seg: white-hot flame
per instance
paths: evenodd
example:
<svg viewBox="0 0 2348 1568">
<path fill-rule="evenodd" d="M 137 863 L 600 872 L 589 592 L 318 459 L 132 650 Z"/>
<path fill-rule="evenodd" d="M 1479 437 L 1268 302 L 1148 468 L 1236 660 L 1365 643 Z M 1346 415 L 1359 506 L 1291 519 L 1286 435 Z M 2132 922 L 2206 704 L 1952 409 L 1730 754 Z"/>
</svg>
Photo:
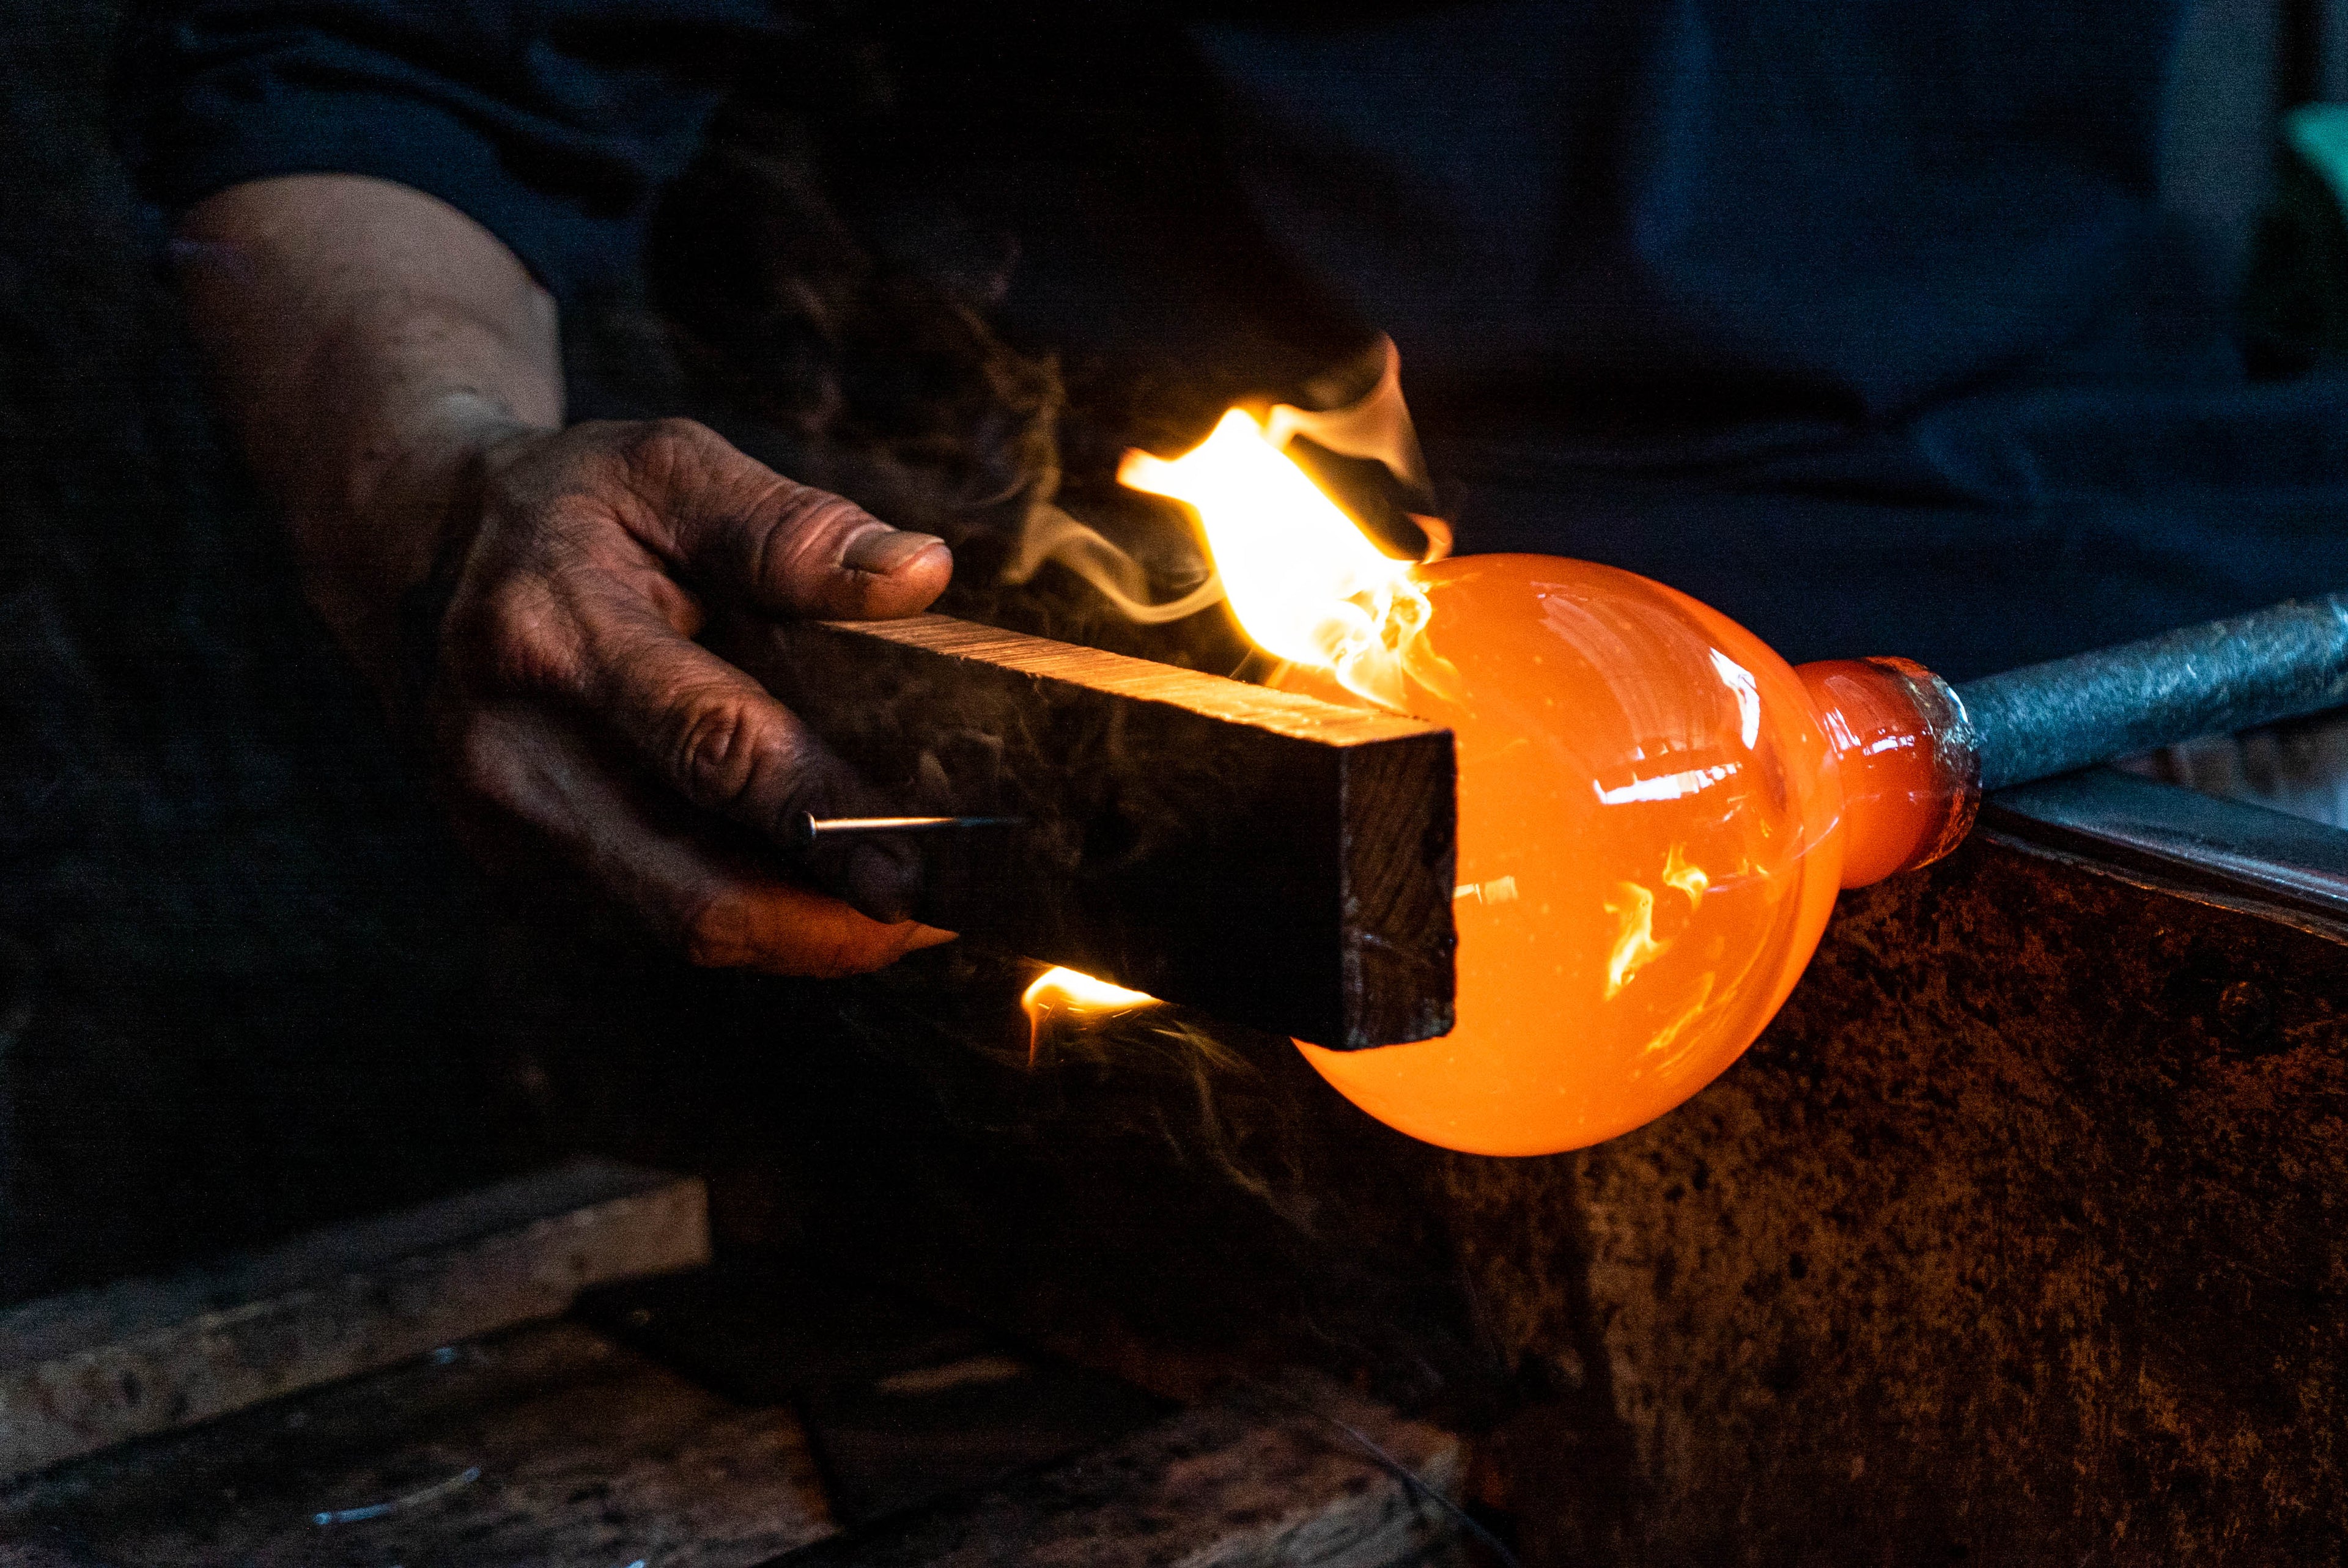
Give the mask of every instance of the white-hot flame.
<svg viewBox="0 0 2348 1568">
<path fill-rule="evenodd" d="M 1170 462 L 1137 450 L 1126 453 L 1117 477 L 1129 487 L 1184 501 L 1199 513 L 1208 547 L 1235 616 L 1251 641 L 1279 659 L 1329 671 L 1348 690 L 1391 709 L 1406 708 L 1405 671 L 1435 683 L 1416 643 L 1428 613 L 1427 599 L 1412 577 L 1412 563 L 1385 555 L 1286 453 L 1266 428 L 1242 409 L 1228 411 L 1204 443 Z"/>
<path fill-rule="evenodd" d="M 1143 992 L 1128 989 L 1064 967 L 1056 967 L 1040 975 L 1023 993 L 1022 1005 L 1030 1025 L 1030 1061 L 1035 1058 L 1048 1020 L 1060 1014 L 1080 1017 L 1159 1005 L 1157 999 Z"/>
<path fill-rule="evenodd" d="M 1041 1010 L 1097 1011 L 1123 1009 L 1155 1004 L 1159 999 L 1142 992 L 1128 989 L 1064 967 L 1056 967 L 1040 975 L 1023 994 L 1022 1004 L 1032 1014 Z"/>
</svg>

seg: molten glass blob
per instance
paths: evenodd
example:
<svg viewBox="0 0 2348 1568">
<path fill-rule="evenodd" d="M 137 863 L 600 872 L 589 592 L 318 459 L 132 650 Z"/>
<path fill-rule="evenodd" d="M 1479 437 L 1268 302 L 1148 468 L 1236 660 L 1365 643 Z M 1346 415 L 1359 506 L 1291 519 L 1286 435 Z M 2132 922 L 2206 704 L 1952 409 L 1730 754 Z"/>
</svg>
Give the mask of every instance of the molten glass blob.
<svg viewBox="0 0 2348 1568">
<path fill-rule="evenodd" d="M 1642 1125 L 1694 1095 L 1741 1054 L 1775 1013 L 1811 958 L 1839 888 L 1931 857 L 1961 838 L 1971 804 L 1960 723 L 1935 723 L 1933 677 L 1891 661 L 1792 668 L 1746 630 L 1685 595 L 1622 570 L 1550 557 L 1486 556 L 1448 560 L 1415 572 L 1429 605 L 1417 666 L 1442 670 L 1441 692 L 1407 681 L 1408 711 L 1454 730 L 1459 751 L 1457 1026 L 1439 1040 L 1349 1052 L 1298 1043 L 1313 1068 L 1356 1105 L 1392 1127 L 1444 1147 L 1490 1154 L 1537 1154 L 1585 1146 Z"/>
<path fill-rule="evenodd" d="M 1343 1053 L 1298 1043 L 1323 1077 L 1374 1117 L 1417 1138 L 1467 1152 L 1527 1155 L 1581 1147 L 1643 1124 L 1704 1088 L 1756 1038 L 1806 968 L 1840 889 L 1945 854 L 1970 825 L 1977 770 L 1962 710 L 1936 676 L 1898 660 L 1837 661 L 1793 669 L 1744 628 L 1681 593 L 1621 570 L 1546 556 L 1478 556 L 1419 566 L 1385 557 L 1282 450 L 1301 418 L 1353 419 L 1273 408 L 1268 425 L 1234 409 L 1202 445 L 1172 460 L 1128 452 L 1122 482 L 1192 506 L 1240 621 L 1257 644 L 1291 663 L 1277 684 L 1406 711 L 1456 732 L 1458 779 L 1457 1026 L 1438 1040 Z M 1388 354 L 1389 425 L 1407 432 Z"/>
</svg>

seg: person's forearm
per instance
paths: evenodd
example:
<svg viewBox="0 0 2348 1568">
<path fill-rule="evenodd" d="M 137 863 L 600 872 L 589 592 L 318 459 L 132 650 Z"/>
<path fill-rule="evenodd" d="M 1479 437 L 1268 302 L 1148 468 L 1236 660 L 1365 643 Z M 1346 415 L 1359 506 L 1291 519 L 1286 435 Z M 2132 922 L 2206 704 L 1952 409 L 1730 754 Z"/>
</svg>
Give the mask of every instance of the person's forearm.
<svg viewBox="0 0 2348 1568">
<path fill-rule="evenodd" d="M 905 918 L 921 876 L 912 852 L 876 842 L 830 856 L 759 853 L 806 815 L 876 815 L 875 793 L 755 680 L 697 642 L 710 596 L 755 613 L 879 619 L 920 612 L 947 585 L 953 560 L 942 539 L 892 528 L 843 498 L 792 482 L 688 419 L 602 422 L 564 428 L 554 305 L 499 241 L 443 203 L 397 186 L 346 177 L 298 177 L 234 187 L 194 209 L 181 225 L 182 277 L 191 319 L 254 465 L 286 512 L 312 598 L 403 720 L 457 818 L 484 845 L 551 848 L 694 961 L 805 975 L 868 971 L 945 936 Z M 444 543 L 456 547 L 428 644 L 402 649 L 402 600 L 432 573 Z"/>
<path fill-rule="evenodd" d="M 189 211 L 180 227 L 180 277 L 191 324 L 217 374 L 221 396 L 255 469 L 286 513 L 310 597 L 361 665 L 385 687 L 395 681 L 397 597 L 428 573 L 450 501 L 476 453 L 504 436 L 561 425 L 562 393 L 554 303 L 499 240 L 451 207 L 406 187 L 353 176 L 304 175 L 258 181 L 220 192 Z"/>
</svg>

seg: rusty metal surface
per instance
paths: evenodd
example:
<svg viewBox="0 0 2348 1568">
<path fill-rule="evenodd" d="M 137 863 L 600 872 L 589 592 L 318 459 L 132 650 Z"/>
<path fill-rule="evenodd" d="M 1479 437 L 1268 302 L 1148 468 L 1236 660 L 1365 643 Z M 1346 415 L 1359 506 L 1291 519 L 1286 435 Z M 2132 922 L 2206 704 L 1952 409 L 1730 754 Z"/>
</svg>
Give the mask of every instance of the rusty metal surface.
<svg viewBox="0 0 2348 1568">
<path fill-rule="evenodd" d="M 1653 1561 L 1781 1561 L 1829 1542 L 1835 1561 L 2281 1562 L 2330 1558 L 2348 1538 L 2348 1495 L 2337 1447 L 2348 1367 L 2348 1252 L 2338 1219 L 2348 1146 L 2348 948 L 2322 937 L 1982 843 L 1939 875 L 1849 897 L 1820 961 L 1751 1061 L 1673 1119 L 1578 1160 L 1570 1196 L 1587 1236 L 1583 1279 L 1642 1501 L 1625 1499 L 1619 1529 Z M 1508 1191 L 1510 1173 L 1485 1170 L 1471 1186 Z"/>
</svg>

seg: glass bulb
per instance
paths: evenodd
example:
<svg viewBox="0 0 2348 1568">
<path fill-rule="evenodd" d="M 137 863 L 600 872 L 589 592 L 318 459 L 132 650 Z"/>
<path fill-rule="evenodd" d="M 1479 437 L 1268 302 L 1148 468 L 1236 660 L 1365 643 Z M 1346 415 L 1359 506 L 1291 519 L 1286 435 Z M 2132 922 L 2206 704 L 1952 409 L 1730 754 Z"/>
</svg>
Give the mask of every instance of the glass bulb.
<svg viewBox="0 0 2348 1568">
<path fill-rule="evenodd" d="M 1900 682 L 1945 694 L 1938 679 L 1912 666 L 1858 661 L 1797 671 L 1749 631 L 1688 596 L 1625 571 L 1554 557 L 1463 557 L 1418 570 L 1429 606 L 1416 665 L 1443 678 L 1407 683 L 1411 712 L 1456 732 L 1458 762 L 1457 1007 L 1455 1029 L 1437 1040 L 1350 1052 L 1298 1044 L 1321 1076 L 1378 1121 L 1435 1144 L 1486 1154 L 1539 1154 L 1589 1145 L 1641 1125 L 1685 1101 L 1725 1069 L 1766 1027 L 1807 964 L 1849 867 L 1865 880 L 1940 852 L 1961 837 L 1971 795 L 1958 710 L 1935 727 Z"/>
</svg>

